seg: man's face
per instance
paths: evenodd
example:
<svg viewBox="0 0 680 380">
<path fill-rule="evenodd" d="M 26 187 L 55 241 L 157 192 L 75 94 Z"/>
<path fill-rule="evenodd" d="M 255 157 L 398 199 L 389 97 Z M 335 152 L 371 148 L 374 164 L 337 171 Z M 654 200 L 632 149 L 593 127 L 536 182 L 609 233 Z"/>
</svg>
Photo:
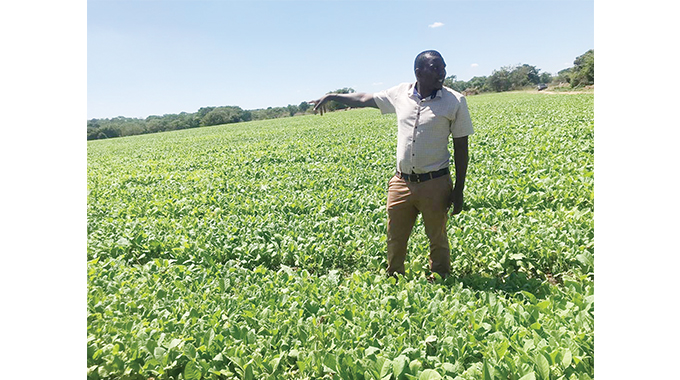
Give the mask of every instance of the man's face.
<svg viewBox="0 0 680 380">
<path fill-rule="evenodd" d="M 422 86 L 428 87 L 437 90 L 442 88 L 446 75 L 446 71 L 445 69 L 446 65 L 443 59 L 437 56 L 431 55 L 427 55 L 423 65 L 416 69 L 416 77 Z"/>
</svg>

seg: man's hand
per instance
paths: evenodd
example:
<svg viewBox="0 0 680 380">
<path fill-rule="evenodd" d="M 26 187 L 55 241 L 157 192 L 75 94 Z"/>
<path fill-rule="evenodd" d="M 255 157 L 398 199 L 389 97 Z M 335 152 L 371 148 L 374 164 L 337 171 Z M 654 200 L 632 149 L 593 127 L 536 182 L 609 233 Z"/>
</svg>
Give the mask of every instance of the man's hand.
<svg viewBox="0 0 680 380">
<path fill-rule="evenodd" d="M 452 194 L 452 206 L 450 215 L 452 216 L 458 214 L 462 211 L 464 202 L 464 198 L 462 189 L 458 189 L 454 187 Z"/>
<path fill-rule="evenodd" d="M 330 100 L 328 96 L 333 94 L 327 94 L 322 97 L 322 98 L 315 100 L 314 100 L 307 102 L 314 105 L 313 111 L 316 113 L 318 111 L 322 117 L 325 112 L 326 112 L 325 104 Z"/>
</svg>

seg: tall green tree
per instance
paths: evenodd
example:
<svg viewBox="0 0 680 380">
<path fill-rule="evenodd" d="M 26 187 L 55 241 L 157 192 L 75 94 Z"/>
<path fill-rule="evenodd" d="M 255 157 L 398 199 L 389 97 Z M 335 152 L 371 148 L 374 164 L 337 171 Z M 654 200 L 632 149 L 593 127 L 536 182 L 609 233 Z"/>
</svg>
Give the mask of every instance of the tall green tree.
<svg viewBox="0 0 680 380">
<path fill-rule="evenodd" d="M 546 84 L 551 82 L 553 78 L 551 74 L 547 72 L 544 72 L 540 74 L 539 78 L 539 82 L 542 83 L 546 83 Z"/>
<path fill-rule="evenodd" d="M 500 92 L 509 90 L 511 85 L 510 78 L 510 73 L 513 68 L 505 66 L 497 70 L 493 70 L 492 75 L 488 77 L 485 83 L 485 87 L 493 91 Z"/>
<path fill-rule="evenodd" d="M 535 85 L 539 83 L 540 79 L 539 74 L 539 70 L 534 66 L 526 64 L 522 64 L 513 68 L 509 74 L 510 88 L 515 89 L 520 89 L 527 86 L 531 85 Z"/>
<path fill-rule="evenodd" d="M 446 77 L 444 82 L 444 86 L 448 87 L 454 90 L 454 91 L 461 92 L 465 91 L 468 87 L 468 83 L 464 81 L 458 80 L 456 75 L 451 75 L 453 76 Z"/>
<path fill-rule="evenodd" d="M 480 91 L 482 90 L 487 80 L 487 76 L 475 76 L 468 81 L 468 88 Z"/>
<path fill-rule="evenodd" d="M 571 72 L 571 86 L 576 87 L 594 84 L 594 50 L 590 49 L 585 53 L 574 60 L 574 66 Z"/>
<path fill-rule="evenodd" d="M 289 104 L 287 107 L 288 112 L 291 117 L 295 115 L 299 110 L 298 106 Z"/>
<path fill-rule="evenodd" d="M 243 121 L 243 111 L 240 107 L 228 106 L 223 107 L 218 107 L 207 113 L 200 121 L 200 126 L 207 126 L 225 124 L 234 123 L 238 122 Z"/>
</svg>

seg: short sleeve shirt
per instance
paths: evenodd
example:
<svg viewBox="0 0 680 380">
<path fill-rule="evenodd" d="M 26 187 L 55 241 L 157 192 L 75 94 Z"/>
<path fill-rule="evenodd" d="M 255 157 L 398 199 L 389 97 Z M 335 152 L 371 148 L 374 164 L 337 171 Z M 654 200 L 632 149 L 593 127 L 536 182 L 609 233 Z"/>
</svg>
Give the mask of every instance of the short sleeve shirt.
<svg viewBox="0 0 680 380">
<path fill-rule="evenodd" d="M 404 83 L 388 89 L 373 94 L 376 104 L 383 114 L 396 113 L 398 128 L 396 170 L 407 174 L 418 173 L 425 173 L 439 170 L 449 166 L 450 154 L 448 147 L 448 137 L 458 138 L 470 135 L 474 132 L 465 97 L 461 94 L 449 88 L 444 87 L 436 92 L 435 96 L 422 99 L 416 92 L 415 83 Z"/>
</svg>

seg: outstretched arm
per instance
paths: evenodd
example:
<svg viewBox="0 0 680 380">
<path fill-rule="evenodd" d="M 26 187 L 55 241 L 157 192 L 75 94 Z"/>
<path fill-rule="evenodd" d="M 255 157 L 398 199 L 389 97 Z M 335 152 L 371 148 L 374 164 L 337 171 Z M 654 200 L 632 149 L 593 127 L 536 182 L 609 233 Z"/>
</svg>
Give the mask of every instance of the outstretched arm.
<svg viewBox="0 0 680 380">
<path fill-rule="evenodd" d="M 356 93 L 342 94 L 330 93 L 317 100 L 313 100 L 308 102 L 315 105 L 314 109 L 315 113 L 318 110 L 322 116 L 326 112 L 325 105 L 327 102 L 333 100 L 354 108 L 369 107 L 378 108 L 372 94 L 364 93 Z"/>
<path fill-rule="evenodd" d="M 454 147 L 454 162 L 456 175 L 455 184 L 453 190 L 452 199 L 453 207 L 451 215 L 459 214 L 463 208 L 463 203 L 464 199 L 463 194 L 464 187 L 468 164 L 468 136 L 463 137 L 453 139 Z"/>
</svg>

